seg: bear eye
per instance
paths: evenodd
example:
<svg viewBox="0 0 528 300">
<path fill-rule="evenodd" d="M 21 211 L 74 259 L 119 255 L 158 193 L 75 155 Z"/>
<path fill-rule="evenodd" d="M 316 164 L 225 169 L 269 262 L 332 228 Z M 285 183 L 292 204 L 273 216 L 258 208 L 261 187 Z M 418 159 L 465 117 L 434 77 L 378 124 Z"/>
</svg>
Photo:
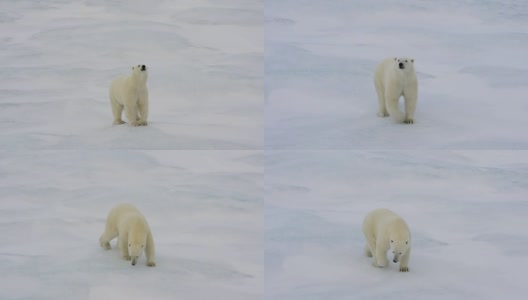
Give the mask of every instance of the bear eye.
<svg viewBox="0 0 528 300">
<path fill-rule="evenodd" d="M 131 245 L 132 244 L 128 244 L 129 248 Z"/>
<path fill-rule="evenodd" d="M 144 246 L 145 245 L 141 245 L 142 249 Z"/>
<path fill-rule="evenodd" d="M 401 255 L 403 253 L 400 252 L 399 254 Z"/>
<path fill-rule="evenodd" d="M 406 241 L 406 244 L 408 244 L 408 241 Z"/>
<path fill-rule="evenodd" d="M 396 252 L 392 251 L 393 254 Z"/>
<path fill-rule="evenodd" d="M 393 243 L 393 240 L 391 240 L 391 243 Z"/>
<path fill-rule="evenodd" d="M 405 60 L 406 63 L 409 61 Z"/>
</svg>

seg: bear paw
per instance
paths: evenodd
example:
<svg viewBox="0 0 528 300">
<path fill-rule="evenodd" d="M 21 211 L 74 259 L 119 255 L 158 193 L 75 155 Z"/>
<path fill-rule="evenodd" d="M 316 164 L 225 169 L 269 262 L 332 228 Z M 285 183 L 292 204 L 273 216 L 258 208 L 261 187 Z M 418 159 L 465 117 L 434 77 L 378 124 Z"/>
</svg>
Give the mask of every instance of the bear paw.
<svg viewBox="0 0 528 300">
<path fill-rule="evenodd" d="M 100 244 L 103 249 L 107 250 L 111 249 L 110 243 L 108 242 L 104 242 L 106 243 L 101 242 Z"/>
<path fill-rule="evenodd" d="M 379 112 L 378 111 L 377 116 L 382 117 L 387 117 L 390 115 L 386 112 Z"/>
<path fill-rule="evenodd" d="M 145 121 L 138 121 L 140 120 L 133 122 L 132 121 L 131 126 L 137 127 L 138 126 L 146 126 L 147 124 L 147 122 Z"/>
<path fill-rule="evenodd" d="M 402 272 L 408 272 L 409 270 L 409 268 L 407 266 L 403 267 L 401 265 L 399 271 Z"/>
<path fill-rule="evenodd" d="M 404 123 L 407 124 L 413 124 L 414 122 L 415 121 L 411 118 L 408 118 L 404 120 Z"/>
<path fill-rule="evenodd" d="M 372 263 L 372 264 L 374 267 L 383 268 L 386 266 L 384 265 L 382 265 L 375 262 Z"/>
<path fill-rule="evenodd" d="M 113 122 L 113 125 L 120 125 L 126 123 L 122 120 L 117 120 Z"/>
<path fill-rule="evenodd" d="M 156 266 L 155 265 L 155 262 L 151 261 L 152 262 L 147 262 L 147 266 L 152 267 Z"/>
</svg>

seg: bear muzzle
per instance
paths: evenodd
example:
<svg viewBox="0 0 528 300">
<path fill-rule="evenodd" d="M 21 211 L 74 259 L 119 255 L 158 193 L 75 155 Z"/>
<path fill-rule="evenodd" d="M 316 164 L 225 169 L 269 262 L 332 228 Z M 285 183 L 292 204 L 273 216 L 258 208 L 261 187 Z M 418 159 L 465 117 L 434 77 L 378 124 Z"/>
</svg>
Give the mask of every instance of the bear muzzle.
<svg viewBox="0 0 528 300">
<path fill-rule="evenodd" d="M 132 265 L 135 266 L 137 262 L 138 258 L 138 256 L 136 256 L 132 258 Z"/>
<path fill-rule="evenodd" d="M 399 65 L 399 67 L 400 69 L 404 69 L 405 68 L 404 64 L 400 62 Z"/>
</svg>

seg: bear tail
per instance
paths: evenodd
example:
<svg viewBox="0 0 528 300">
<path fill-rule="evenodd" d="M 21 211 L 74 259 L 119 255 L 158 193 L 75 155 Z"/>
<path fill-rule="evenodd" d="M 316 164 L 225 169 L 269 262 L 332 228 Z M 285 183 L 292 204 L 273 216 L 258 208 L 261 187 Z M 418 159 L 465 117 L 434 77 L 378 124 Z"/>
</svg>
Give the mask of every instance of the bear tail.
<svg viewBox="0 0 528 300">
<path fill-rule="evenodd" d="M 398 104 L 399 105 L 398 101 L 386 101 L 386 107 L 389 114 L 392 118 L 398 122 L 403 122 L 405 119 L 406 117 L 404 112 L 400 111 Z"/>
</svg>

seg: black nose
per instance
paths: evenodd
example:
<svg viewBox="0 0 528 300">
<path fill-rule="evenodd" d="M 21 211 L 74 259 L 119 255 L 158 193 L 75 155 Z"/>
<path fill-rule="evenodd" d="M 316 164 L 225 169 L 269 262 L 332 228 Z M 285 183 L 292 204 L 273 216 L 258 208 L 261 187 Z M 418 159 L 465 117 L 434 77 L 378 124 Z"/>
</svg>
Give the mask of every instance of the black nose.
<svg viewBox="0 0 528 300">
<path fill-rule="evenodd" d="M 395 263 L 397 263 L 397 260 L 395 259 L 392 261 Z"/>
<path fill-rule="evenodd" d="M 403 63 L 399 63 L 399 68 L 401 69 L 405 68 L 404 67 Z"/>
<path fill-rule="evenodd" d="M 142 71 L 146 70 L 146 66 L 144 65 L 142 65 L 141 68 Z"/>
</svg>

